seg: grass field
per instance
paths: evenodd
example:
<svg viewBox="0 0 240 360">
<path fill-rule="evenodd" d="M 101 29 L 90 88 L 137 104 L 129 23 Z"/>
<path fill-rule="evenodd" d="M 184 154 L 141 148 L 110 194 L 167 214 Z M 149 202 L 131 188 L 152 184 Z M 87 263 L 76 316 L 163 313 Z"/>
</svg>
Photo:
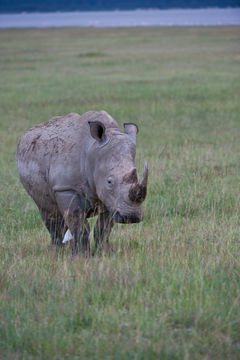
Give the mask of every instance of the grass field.
<svg viewBox="0 0 240 360">
<path fill-rule="evenodd" d="M 214 27 L 207 28 L 57 29 L 35 30 L 0 30 L 0 72 L 0 228 L 0 359 L 196 359 L 213 360 L 240 359 L 240 100 L 240 27 Z M 140 130 L 137 141 L 137 166 L 141 175 L 146 158 L 150 169 L 148 195 L 145 204 L 146 215 L 142 224 L 116 225 L 111 235 L 111 243 L 116 252 L 110 256 L 106 253 L 89 259 L 79 257 L 72 259 L 68 250 L 58 253 L 49 249 L 50 239 L 35 205 L 25 192 L 18 179 L 15 162 L 15 152 L 19 137 L 28 128 L 53 116 L 76 112 L 81 113 L 93 109 L 98 110 L 105 109 L 122 125 L 125 121 L 138 123 Z"/>
</svg>

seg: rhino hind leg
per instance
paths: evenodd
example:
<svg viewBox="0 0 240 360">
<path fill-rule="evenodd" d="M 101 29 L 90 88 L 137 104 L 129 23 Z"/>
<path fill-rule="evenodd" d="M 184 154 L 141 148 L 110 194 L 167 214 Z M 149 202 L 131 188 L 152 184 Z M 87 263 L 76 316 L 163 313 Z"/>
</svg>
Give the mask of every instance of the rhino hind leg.
<svg viewBox="0 0 240 360">
<path fill-rule="evenodd" d="M 56 213 L 55 216 L 49 213 L 45 210 L 40 209 L 40 213 L 43 221 L 49 232 L 51 237 L 51 245 L 55 246 L 58 248 L 63 246 L 64 244 L 62 243 L 64 232 L 65 224 L 63 216 L 59 213 Z"/>
<path fill-rule="evenodd" d="M 101 254 L 104 242 L 106 243 L 107 249 L 109 251 L 111 250 L 109 242 L 109 236 L 113 226 L 114 225 L 112 217 L 110 213 L 108 212 L 104 212 L 106 213 L 100 213 L 94 228 L 94 233 L 95 251 L 97 251 Z"/>
</svg>

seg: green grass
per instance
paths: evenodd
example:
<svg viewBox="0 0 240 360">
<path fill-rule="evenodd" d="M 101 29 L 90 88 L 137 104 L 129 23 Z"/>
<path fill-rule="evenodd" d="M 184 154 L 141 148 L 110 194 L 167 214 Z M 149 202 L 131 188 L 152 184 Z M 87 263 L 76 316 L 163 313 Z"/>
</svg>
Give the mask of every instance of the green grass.
<svg viewBox="0 0 240 360">
<path fill-rule="evenodd" d="M 0 359 L 178 359 L 231 360 L 240 358 L 240 191 L 240 72 L 240 27 L 207 28 L 57 29 L 35 30 L 0 30 L 0 72 L 0 181 Z M 111 257 L 105 252 L 102 257 L 72 259 L 68 249 L 59 254 L 49 249 L 50 239 L 35 205 L 25 192 L 18 179 L 15 162 L 15 152 L 19 137 L 28 128 L 57 115 L 63 115 L 74 111 L 80 113 L 94 109 L 107 111 L 122 125 L 125 121 L 138 123 L 140 131 L 137 142 L 137 167 L 142 175 L 144 160 L 148 161 L 150 170 L 148 194 L 145 204 L 146 216 L 142 224 L 115 226 L 111 236 L 111 243 L 116 252 Z"/>
</svg>

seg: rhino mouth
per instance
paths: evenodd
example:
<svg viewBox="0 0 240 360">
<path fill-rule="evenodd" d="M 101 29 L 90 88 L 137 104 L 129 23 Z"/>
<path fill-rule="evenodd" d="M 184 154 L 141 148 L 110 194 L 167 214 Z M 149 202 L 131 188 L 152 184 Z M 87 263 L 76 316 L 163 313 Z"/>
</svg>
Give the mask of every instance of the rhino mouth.
<svg viewBox="0 0 240 360">
<path fill-rule="evenodd" d="M 138 223 L 142 221 L 143 220 L 143 216 L 135 213 L 131 214 L 122 214 L 118 211 L 114 212 L 112 212 L 112 216 L 114 221 L 118 223 L 127 224 L 134 223 Z"/>
</svg>

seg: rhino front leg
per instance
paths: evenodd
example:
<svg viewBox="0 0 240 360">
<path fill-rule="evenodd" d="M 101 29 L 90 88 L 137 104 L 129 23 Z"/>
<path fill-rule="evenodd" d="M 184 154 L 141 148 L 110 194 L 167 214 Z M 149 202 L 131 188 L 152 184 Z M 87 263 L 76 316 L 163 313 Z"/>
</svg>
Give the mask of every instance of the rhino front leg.
<svg viewBox="0 0 240 360">
<path fill-rule="evenodd" d="M 90 255 L 89 236 L 90 231 L 90 227 L 88 221 L 85 219 L 81 219 L 80 213 L 79 215 L 79 220 L 78 220 L 74 218 L 68 222 L 73 224 L 71 226 L 69 223 L 69 227 L 73 237 L 72 248 L 72 256 L 76 255 L 81 251 L 83 255 L 88 256 Z M 75 216 L 78 217 L 78 215 Z"/>
<path fill-rule="evenodd" d="M 114 224 L 113 221 L 111 214 L 109 212 L 105 212 L 99 214 L 97 221 L 94 228 L 94 233 L 95 251 L 98 249 L 101 255 L 101 253 L 104 241 L 105 243 L 106 241 L 107 249 L 110 250 L 109 237 L 111 231 Z"/>
<path fill-rule="evenodd" d="M 63 246 L 62 242 L 64 231 L 64 221 L 63 216 L 59 213 L 58 213 L 54 215 L 50 213 L 43 209 L 39 209 L 42 219 L 46 226 L 50 234 L 51 238 L 51 245 L 55 245 L 57 248 Z"/>
<path fill-rule="evenodd" d="M 78 195 L 73 192 L 69 191 L 64 191 L 62 192 L 56 192 L 56 198 L 58 207 L 63 216 L 65 223 L 69 229 L 73 237 L 72 244 L 72 254 L 75 255 L 80 251 L 86 256 L 89 256 L 90 252 L 89 241 L 90 226 L 86 218 L 86 216 L 83 199 Z"/>
</svg>

